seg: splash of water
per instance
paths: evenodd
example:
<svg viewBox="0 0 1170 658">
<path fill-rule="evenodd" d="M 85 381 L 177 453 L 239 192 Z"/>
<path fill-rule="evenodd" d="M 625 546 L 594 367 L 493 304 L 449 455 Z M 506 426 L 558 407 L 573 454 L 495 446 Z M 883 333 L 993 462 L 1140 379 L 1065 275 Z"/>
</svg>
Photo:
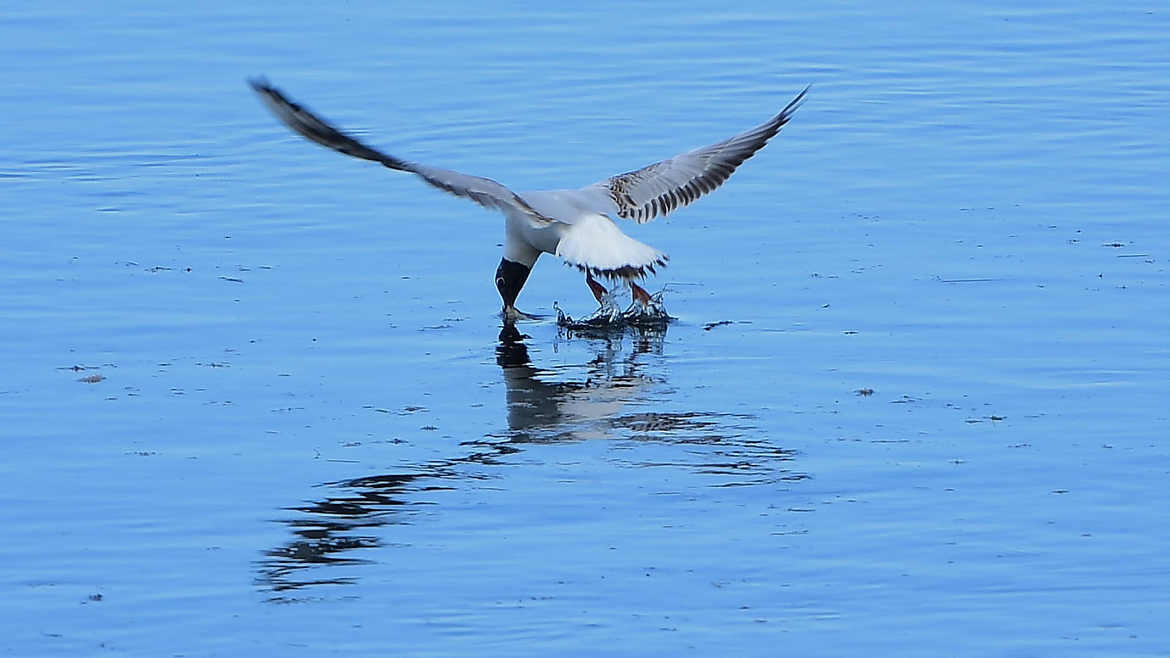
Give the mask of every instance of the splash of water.
<svg viewBox="0 0 1170 658">
<path fill-rule="evenodd" d="M 643 303 L 635 300 L 622 312 L 613 291 L 603 295 L 600 305 L 591 315 L 580 319 L 575 319 L 563 311 L 556 302 L 553 306 L 557 313 L 557 324 L 560 328 L 572 331 L 621 331 L 628 328 L 647 329 L 664 329 L 674 318 L 667 313 L 663 300 L 665 289 L 651 295 L 649 302 Z"/>
</svg>

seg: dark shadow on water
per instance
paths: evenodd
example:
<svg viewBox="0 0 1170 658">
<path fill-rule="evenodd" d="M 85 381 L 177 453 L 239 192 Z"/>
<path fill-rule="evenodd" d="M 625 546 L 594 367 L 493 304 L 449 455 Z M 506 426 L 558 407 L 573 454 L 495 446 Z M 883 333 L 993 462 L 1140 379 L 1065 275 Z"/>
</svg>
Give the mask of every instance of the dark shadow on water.
<svg viewBox="0 0 1170 658">
<path fill-rule="evenodd" d="M 427 493 L 459 488 L 462 483 L 485 478 L 482 466 L 498 468 L 512 465 L 508 457 L 536 446 L 596 439 L 620 440 L 635 446 L 614 463 L 635 468 L 665 467 L 687 469 L 706 478 L 712 487 L 765 485 L 804 479 L 808 475 L 790 470 L 793 452 L 774 445 L 757 430 L 750 415 L 702 411 L 650 411 L 669 407 L 673 394 L 668 385 L 663 353 L 666 325 L 651 328 L 626 326 L 612 331 L 594 331 L 583 337 L 562 332 L 557 341 L 585 340 L 593 358 L 582 364 L 543 369 L 532 362 L 525 336 L 511 323 L 504 324 L 495 353 L 506 387 L 506 430 L 461 443 L 466 454 L 416 465 L 397 472 L 324 483 L 325 496 L 287 509 L 296 515 L 278 521 L 288 526 L 294 537 L 284 545 L 271 549 L 259 563 L 258 586 L 271 592 L 273 602 L 297 601 L 309 596 L 316 585 L 345 585 L 355 581 L 336 567 L 372 562 L 356 549 L 394 547 L 386 527 L 414 523 L 425 510 L 431 518 L 436 504 Z M 638 445 L 658 445 L 656 450 L 640 450 Z M 639 457 L 648 451 L 654 458 Z"/>
</svg>

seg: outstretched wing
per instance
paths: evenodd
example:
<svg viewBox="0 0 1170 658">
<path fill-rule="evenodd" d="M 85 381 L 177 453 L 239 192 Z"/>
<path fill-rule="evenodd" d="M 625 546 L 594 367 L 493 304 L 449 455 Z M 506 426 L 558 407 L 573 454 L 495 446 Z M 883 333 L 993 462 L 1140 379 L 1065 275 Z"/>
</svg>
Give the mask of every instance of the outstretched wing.
<svg viewBox="0 0 1170 658">
<path fill-rule="evenodd" d="M 643 223 L 687 205 L 720 186 L 740 165 L 768 143 L 790 119 L 803 100 L 808 90 L 807 86 L 783 110 L 763 124 L 723 141 L 690 151 L 637 170 L 615 176 L 570 193 L 596 211 Z"/>
<path fill-rule="evenodd" d="M 485 207 L 527 216 L 534 224 L 543 225 L 554 220 L 539 213 L 508 188 L 493 180 L 406 161 L 381 152 L 343 133 L 304 107 L 292 101 L 264 79 L 253 79 L 248 82 L 273 113 L 289 128 L 309 140 L 347 155 L 380 163 L 391 169 L 414 173 L 431 185 L 451 194 L 471 200 Z"/>
</svg>

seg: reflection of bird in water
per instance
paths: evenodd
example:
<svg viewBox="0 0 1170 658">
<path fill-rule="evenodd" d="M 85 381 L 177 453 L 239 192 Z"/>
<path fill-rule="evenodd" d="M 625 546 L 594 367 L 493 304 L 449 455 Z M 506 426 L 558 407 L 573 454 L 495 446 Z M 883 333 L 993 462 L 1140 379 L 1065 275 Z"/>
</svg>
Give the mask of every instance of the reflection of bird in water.
<svg viewBox="0 0 1170 658">
<path fill-rule="evenodd" d="M 641 373 L 640 357 L 647 353 L 661 352 L 665 331 L 639 331 L 628 356 L 620 360 L 622 335 L 608 336 L 596 341 L 597 355 L 587 365 L 587 375 L 583 381 L 556 381 L 556 372 L 539 369 L 532 364 L 524 338 L 512 323 L 505 323 L 497 350 L 497 363 L 501 366 L 505 382 L 509 432 L 508 439 L 515 442 L 571 440 L 590 438 L 604 438 L 611 421 L 620 417 L 620 412 L 636 400 L 640 389 L 654 385 L 655 379 Z"/>
<path fill-rule="evenodd" d="M 407 161 L 372 148 L 338 130 L 263 80 L 252 80 L 251 85 L 274 114 L 291 129 L 309 140 L 351 156 L 377 162 L 391 169 L 413 173 L 436 188 L 502 212 L 506 218 L 504 253 L 494 279 L 508 318 L 524 315 L 515 309 L 515 301 L 541 253 L 552 254 L 584 272 L 587 285 L 600 304 L 609 291 L 592 277 L 596 276 L 626 282 L 636 304 L 649 305 L 652 297 L 635 282 L 667 264 L 667 254 L 625 235 L 612 218 L 644 223 L 687 205 L 720 186 L 745 161 L 766 145 L 787 124 L 804 98 L 807 88 L 771 119 L 736 136 L 576 189 L 531 191 L 518 193 L 493 180 Z"/>
<path fill-rule="evenodd" d="M 663 333 L 639 332 L 628 341 L 620 336 L 590 339 L 585 343 L 594 356 L 583 364 L 546 369 L 533 365 L 525 337 L 510 323 L 505 324 L 495 351 L 505 384 L 507 430 L 460 444 L 468 452 L 452 458 L 425 462 L 400 472 L 351 479 L 327 484 L 329 496 L 290 508 L 297 515 L 280 521 L 291 528 L 296 538 L 267 552 L 260 564 L 258 583 L 279 599 L 317 585 L 353 583 L 352 578 L 337 574 L 340 566 L 365 562 L 354 556 L 353 550 L 385 547 L 382 526 L 413 523 L 420 509 L 435 513 L 426 493 L 457 488 L 464 482 L 483 477 L 481 466 L 515 467 L 508 455 L 541 449 L 534 445 L 602 438 L 628 440 L 645 447 L 626 451 L 616 463 L 634 467 L 679 467 L 704 476 L 711 486 L 757 485 L 802 479 L 807 476 L 787 470 L 794 454 L 759 436 L 750 416 L 696 411 L 647 411 L 670 406 L 672 393 L 664 386 L 665 374 L 645 374 L 662 363 Z"/>
</svg>

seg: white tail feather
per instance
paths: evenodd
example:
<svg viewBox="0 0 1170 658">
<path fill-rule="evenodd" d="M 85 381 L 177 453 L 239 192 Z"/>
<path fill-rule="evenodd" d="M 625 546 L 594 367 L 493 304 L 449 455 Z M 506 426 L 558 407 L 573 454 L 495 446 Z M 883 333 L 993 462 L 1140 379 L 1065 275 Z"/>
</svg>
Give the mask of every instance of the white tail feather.
<svg viewBox="0 0 1170 658">
<path fill-rule="evenodd" d="M 556 249 L 556 255 L 570 264 L 586 270 L 608 276 L 627 278 L 640 278 L 657 266 L 664 266 L 668 257 L 663 252 L 627 236 L 608 217 L 598 214 L 588 214 L 566 227 Z"/>
</svg>

